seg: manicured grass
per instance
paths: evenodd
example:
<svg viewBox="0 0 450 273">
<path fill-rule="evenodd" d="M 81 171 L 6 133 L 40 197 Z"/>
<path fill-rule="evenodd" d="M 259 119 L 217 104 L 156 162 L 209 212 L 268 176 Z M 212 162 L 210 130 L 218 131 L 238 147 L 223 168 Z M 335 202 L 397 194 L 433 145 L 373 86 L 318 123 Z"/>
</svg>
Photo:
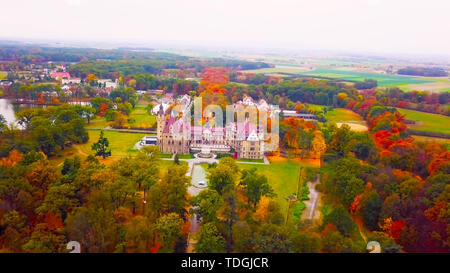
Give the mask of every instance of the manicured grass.
<svg viewBox="0 0 450 273">
<path fill-rule="evenodd" d="M 194 158 L 194 155 L 190 154 L 179 154 L 178 157 L 180 159 L 190 159 Z"/>
<path fill-rule="evenodd" d="M 160 175 L 163 176 L 166 174 L 169 167 L 175 164 L 174 161 L 170 160 L 161 160 L 159 166 L 160 164 Z M 183 161 L 180 161 L 179 165 L 188 165 L 188 163 Z"/>
<path fill-rule="evenodd" d="M 145 134 L 133 133 L 127 133 L 112 131 L 103 131 L 105 136 L 108 140 L 110 145 L 112 156 L 121 157 L 126 156 L 129 152 L 130 149 L 134 149 L 134 145 L 141 139 L 145 136 Z M 97 142 L 101 131 L 88 131 L 90 140 L 85 148 L 90 152 L 92 143 Z"/>
<path fill-rule="evenodd" d="M 0 71 L 0 80 L 6 79 L 7 76 L 7 72 L 3 71 Z"/>
<path fill-rule="evenodd" d="M 307 104 L 308 108 L 309 109 L 313 111 L 323 111 L 324 108 L 328 106 L 313 104 Z"/>
<path fill-rule="evenodd" d="M 145 129 L 153 128 L 152 127 L 156 122 L 156 116 L 152 115 L 149 115 L 145 109 L 145 107 L 137 107 L 130 113 L 129 117 L 132 121 L 129 125 L 129 126 L 134 127 L 139 127 Z M 109 126 L 111 122 L 107 122 L 105 118 L 103 117 L 95 117 L 95 118 L 91 120 L 89 124 L 86 124 L 86 128 L 90 129 L 95 128 L 104 128 Z"/>
<path fill-rule="evenodd" d="M 130 113 L 129 117 L 132 121 L 129 126 L 135 127 L 146 128 L 151 128 L 156 122 L 156 116 L 154 115 L 149 115 L 145 109 L 145 108 L 141 107 L 137 107 Z"/>
<path fill-rule="evenodd" d="M 172 158 L 173 156 L 173 154 L 167 153 L 160 153 L 159 156 L 161 158 Z"/>
<path fill-rule="evenodd" d="M 239 162 L 251 162 L 260 163 L 264 163 L 264 160 L 262 159 L 257 159 L 245 158 L 241 158 L 236 160 Z"/>
<path fill-rule="evenodd" d="M 133 146 L 146 134 L 132 133 L 128 133 L 112 131 L 104 131 L 104 136 L 108 139 L 111 150 L 111 158 L 114 159 L 127 156 L 127 155 L 136 153 L 137 151 Z M 100 134 L 100 130 L 88 130 L 89 137 L 89 141 L 87 143 L 74 145 L 68 148 L 61 152 L 57 156 L 50 158 L 57 165 L 63 162 L 65 158 L 70 157 L 77 155 L 82 159 L 86 158 L 89 155 L 95 153 L 91 149 L 92 143 L 97 142 Z"/>
<path fill-rule="evenodd" d="M 294 194 L 297 190 L 299 175 L 300 171 L 300 167 L 312 167 L 310 166 L 303 165 L 293 161 L 288 160 L 284 162 L 274 162 L 269 165 L 257 164 L 248 164 L 242 163 L 238 165 L 242 169 L 247 169 L 256 168 L 258 172 L 265 175 L 268 179 L 269 183 L 273 189 L 277 196 L 275 198 L 281 207 L 282 212 L 285 214 L 287 210 L 288 202 L 286 199 L 287 196 Z"/>
<path fill-rule="evenodd" d="M 108 123 L 104 117 L 96 117 L 93 119 L 91 119 L 89 124 L 86 123 L 85 127 L 88 129 L 97 128 L 101 128 L 101 129 L 105 128 L 109 126 L 109 121 Z"/>
<path fill-rule="evenodd" d="M 330 122 L 348 122 L 352 121 L 359 124 L 363 124 L 365 123 L 361 116 L 354 112 L 348 109 L 342 108 L 336 108 L 330 111 L 329 111 L 325 114 L 325 118 Z"/>
<path fill-rule="evenodd" d="M 416 121 L 416 124 L 408 125 L 411 129 L 422 131 L 443 133 L 450 134 L 450 117 L 442 115 L 422 112 L 404 109 L 398 108 L 397 109 L 400 113 L 406 115 L 406 119 L 412 120 Z"/>
</svg>

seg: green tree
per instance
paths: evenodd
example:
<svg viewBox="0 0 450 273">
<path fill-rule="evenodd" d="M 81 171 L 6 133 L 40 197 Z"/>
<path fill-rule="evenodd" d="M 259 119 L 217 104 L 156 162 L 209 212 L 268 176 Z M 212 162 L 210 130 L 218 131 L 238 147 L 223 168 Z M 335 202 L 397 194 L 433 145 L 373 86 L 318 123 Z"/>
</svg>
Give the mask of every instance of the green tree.
<svg viewBox="0 0 450 273">
<path fill-rule="evenodd" d="M 340 199 L 343 204 L 347 207 L 349 207 L 352 202 L 353 202 L 356 195 L 363 192 L 364 188 L 364 181 L 356 177 L 350 176 L 344 177 L 346 176 L 342 177 L 337 182 L 337 192 Z"/>
<path fill-rule="evenodd" d="M 161 249 L 160 247 L 159 252 L 166 253 L 171 253 L 175 252 L 177 243 L 181 240 L 183 236 L 182 227 L 183 221 L 179 215 L 175 213 L 170 213 L 165 215 L 164 215 L 159 218 L 156 224 L 156 228 L 158 232 L 158 239 L 161 244 Z"/>
<path fill-rule="evenodd" d="M 223 204 L 223 200 L 221 196 L 214 190 L 207 189 L 202 191 L 196 196 L 191 199 L 191 204 L 192 202 L 193 207 L 192 211 L 196 214 L 202 219 L 203 223 L 213 222 L 217 221 L 217 212 Z"/>
<path fill-rule="evenodd" d="M 374 193 L 370 195 L 368 199 L 365 203 L 362 209 L 362 214 L 364 223 L 369 229 L 373 230 L 377 229 L 378 225 L 379 216 L 382 206 L 382 201 L 377 192 L 375 190 Z"/>
<path fill-rule="evenodd" d="M 6 127 L 7 126 L 7 122 L 3 115 L 0 114 L 0 133 L 2 133 Z"/>
<path fill-rule="evenodd" d="M 237 177 L 237 173 L 232 166 L 220 162 L 217 166 L 209 169 L 209 172 L 207 176 L 208 182 L 210 188 L 215 190 L 221 195 L 225 192 L 234 188 Z"/>
<path fill-rule="evenodd" d="M 214 223 L 205 223 L 201 228 L 198 236 L 198 240 L 194 247 L 195 253 L 225 253 L 226 249 L 225 248 L 225 241 L 223 237 L 219 232 L 217 228 Z"/>
<path fill-rule="evenodd" d="M 355 225 L 349 214 L 345 208 L 341 207 L 337 207 L 332 211 L 329 214 L 325 215 L 323 222 L 323 226 L 328 225 L 326 224 L 331 223 L 335 225 L 338 229 L 341 234 L 345 236 L 349 236 L 354 230 L 356 226 Z"/>
<path fill-rule="evenodd" d="M 59 185 L 52 185 L 49 189 L 41 206 L 37 208 L 37 212 L 42 215 L 48 212 L 56 213 L 61 215 L 63 222 L 66 218 L 68 212 L 69 214 L 73 208 L 78 205 L 78 201 L 75 194 L 75 187 L 70 184 L 63 184 Z"/>
<path fill-rule="evenodd" d="M 356 144 L 356 142 L 353 137 L 354 137 L 354 133 L 352 132 L 350 127 L 346 124 L 343 124 L 341 127 L 335 130 L 330 143 L 328 147 L 331 150 L 337 153 L 338 156 L 342 157 L 346 155 L 349 151 L 351 151 Z"/>
<path fill-rule="evenodd" d="M 91 148 L 96 152 L 95 155 L 97 156 L 101 156 L 104 158 L 111 156 L 111 150 L 109 147 L 109 142 L 107 138 L 105 137 L 104 136 L 103 131 L 101 131 L 100 134 L 98 141 L 98 142 L 92 144 Z"/>
<path fill-rule="evenodd" d="M 321 247 L 321 241 L 318 235 L 312 234 L 314 233 L 305 232 L 301 232 L 299 233 L 293 237 L 294 245 L 294 251 L 297 253 L 317 253 L 320 251 Z"/>
<path fill-rule="evenodd" d="M 138 215 L 131 220 L 126 226 L 125 241 L 125 249 L 127 252 L 138 253 L 145 253 L 150 251 L 150 247 L 152 244 L 155 237 L 155 226 L 151 223 L 147 217 Z"/>
<path fill-rule="evenodd" d="M 253 168 L 249 170 L 244 170 L 242 173 L 242 179 L 240 183 L 244 188 L 244 192 L 249 202 L 254 208 L 262 196 L 266 196 L 270 197 L 274 196 L 273 190 L 269 184 L 266 176 L 258 174 L 256 168 Z"/>
</svg>

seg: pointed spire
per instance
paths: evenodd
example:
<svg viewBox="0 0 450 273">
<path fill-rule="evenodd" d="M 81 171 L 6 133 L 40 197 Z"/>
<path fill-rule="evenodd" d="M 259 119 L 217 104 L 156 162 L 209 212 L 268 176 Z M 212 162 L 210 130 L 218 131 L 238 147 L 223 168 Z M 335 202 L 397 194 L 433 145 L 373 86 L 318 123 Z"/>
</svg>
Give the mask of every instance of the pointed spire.
<svg viewBox="0 0 450 273">
<path fill-rule="evenodd" d="M 161 104 L 159 105 L 158 116 L 162 116 L 166 113 L 164 113 L 163 104 Z"/>
</svg>

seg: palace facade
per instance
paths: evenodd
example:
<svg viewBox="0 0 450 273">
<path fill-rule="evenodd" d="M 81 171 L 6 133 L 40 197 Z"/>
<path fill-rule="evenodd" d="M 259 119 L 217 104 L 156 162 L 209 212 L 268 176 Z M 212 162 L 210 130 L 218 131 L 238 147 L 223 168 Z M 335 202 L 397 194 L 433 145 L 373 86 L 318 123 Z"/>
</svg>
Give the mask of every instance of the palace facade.
<svg viewBox="0 0 450 273">
<path fill-rule="evenodd" d="M 159 107 L 157 115 L 157 143 L 162 153 L 173 153 L 184 154 L 208 151 L 214 153 L 229 153 L 238 158 L 262 159 L 268 148 L 266 144 L 267 137 L 258 126 L 247 119 L 243 122 L 230 122 L 223 127 L 213 126 L 213 118 L 207 119 L 206 123 L 202 126 L 198 125 L 191 125 L 191 121 L 183 117 L 183 115 L 176 115 L 172 110 Z M 183 111 L 190 111 L 192 104 L 188 96 L 184 96 L 179 101 Z M 261 105 L 266 108 L 270 106 L 265 101 L 261 101 L 255 105 Z M 244 102 L 249 102 L 249 98 L 246 97 Z"/>
</svg>

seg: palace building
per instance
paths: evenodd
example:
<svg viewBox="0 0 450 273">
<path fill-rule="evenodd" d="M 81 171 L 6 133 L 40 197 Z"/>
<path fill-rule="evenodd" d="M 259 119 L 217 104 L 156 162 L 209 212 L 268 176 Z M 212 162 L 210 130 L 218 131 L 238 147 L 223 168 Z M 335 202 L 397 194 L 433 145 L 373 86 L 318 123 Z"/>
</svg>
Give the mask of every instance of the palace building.
<svg viewBox="0 0 450 273">
<path fill-rule="evenodd" d="M 183 117 L 183 115 L 176 114 L 169 108 L 159 107 L 157 115 L 157 143 L 162 153 L 175 153 L 182 154 L 195 153 L 204 154 L 219 153 L 229 153 L 238 158 L 261 159 L 264 157 L 264 153 L 270 149 L 266 144 L 267 136 L 258 126 L 247 119 L 243 122 L 230 122 L 223 127 L 213 126 L 214 122 L 214 118 L 209 118 L 203 126 L 197 125 L 191 125 L 191 121 Z M 189 96 L 184 96 L 178 101 L 184 111 L 190 111 L 192 105 Z M 253 106 L 261 105 L 268 109 L 269 105 L 265 101 L 261 101 Z M 237 102 L 243 104 L 249 102 L 249 97 L 245 97 L 245 102 Z"/>
</svg>

